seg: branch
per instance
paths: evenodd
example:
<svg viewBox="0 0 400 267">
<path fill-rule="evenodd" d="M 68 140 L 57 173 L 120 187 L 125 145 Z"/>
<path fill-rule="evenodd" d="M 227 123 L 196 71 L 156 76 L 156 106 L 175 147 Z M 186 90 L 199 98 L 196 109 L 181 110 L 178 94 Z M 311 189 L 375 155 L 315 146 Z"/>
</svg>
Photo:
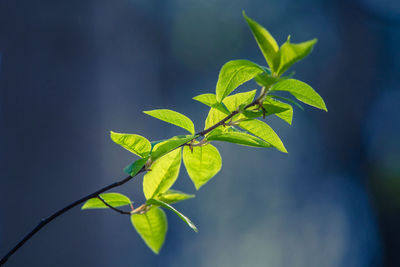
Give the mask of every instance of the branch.
<svg viewBox="0 0 400 267">
<path fill-rule="evenodd" d="M 126 183 L 139 174 L 145 171 L 144 167 L 134 176 L 129 176 L 125 178 L 118 182 L 113 183 L 94 192 L 70 204 L 56 212 L 50 216 L 41 220 L 39 224 L 31 231 L 15 246 L 0 260 L 0 266 L 7 262 L 10 257 L 30 239 L 45 226 L 56 218 L 82 203 L 92 198 L 98 198 L 106 205 L 110 208 L 122 214 L 132 214 L 129 212 L 123 211 L 113 207 L 106 202 L 99 195 L 104 192 L 116 187 L 118 187 Z M 239 113 L 239 110 L 235 110 L 230 114 L 226 117 L 214 125 L 206 129 L 195 134 L 199 136 L 203 136 L 220 126 L 225 124 L 226 120 L 227 121 Z M 263 86 L 259 97 L 245 107 L 244 109 L 254 106 L 258 105 L 262 101 L 266 94 L 265 88 Z M 146 205 L 143 205 L 136 209 L 137 210 L 132 211 L 133 213 L 144 212 L 146 211 Z"/>
<path fill-rule="evenodd" d="M 4 264 L 9 258 L 11 256 L 20 248 L 39 231 L 46 225 L 55 219 L 69 210 L 75 207 L 92 198 L 98 197 L 102 193 L 111 189 L 122 185 L 126 183 L 132 179 L 132 176 L 128 176 L 120 181 L 113 183 L 94 192 L 70 204 L 56 212 L 50 216 L 41 220 L 37 226 L 30 232 L 15 246 L 2 258 L 0 262 L 0 266 Z M 138 174 L 145 171 L 143 167 L 138 173 Z"/>
</svg>

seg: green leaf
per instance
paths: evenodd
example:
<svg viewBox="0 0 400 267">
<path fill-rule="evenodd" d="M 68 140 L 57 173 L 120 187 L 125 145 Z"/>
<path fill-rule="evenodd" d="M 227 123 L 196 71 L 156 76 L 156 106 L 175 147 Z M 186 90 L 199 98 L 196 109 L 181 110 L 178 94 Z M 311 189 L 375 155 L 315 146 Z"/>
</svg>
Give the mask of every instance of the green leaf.
<svg viewBox="0 0 400 267">
<path fill-rule="evenodd" d="M 214 108 L 211 108 L 209 111 L 209 112 L 205 121 L 205 125 L 204 129 L 208 129 L 210 127 L 214 125 L 226 117 L 227 115 Z M 223 126 L 219 126 L 218 128 L 222 127 Z"/>
<path fill-rule="evenodd" d="M 276 70 L 277 66 L 275 66 L 275 59 L 279 50 L 279 47 L 276 41 L 268 31 L 263 27 L 255 21 L 250 18 L 246 16 L 245 12 L 243 10 L 243 15 L 247 22 L 259 47 L 265 58 L 269 66 L 273 72 Z"/>
<path fill-rule="evenodd" d="M 227 115 L 231 114 L 230 113 L 228 109 L 226 108 L 224 104 L 217 101 L 216 96 L 215 94 L 207 93 L 209 94 L 205 94 L 199 95 L 193 98 L 193 99 L 202 103 L 210 107 L 214 108 Z"/>
<path fill-rule="evenodd" d="M 300 110 L 304 111 L 304 110 L 303 106 L 302 106 L 296 101 L 289 98 L 284 97 L 276 95 L 270 94 L 268 95 L 272 98 L 271 99 L 277 100 L 277 99 L 286 101 L 294 105 L 300 109 Z"/>
<path fill-rule="evenodd" d="M 218 102 L 220 102 L 240 85 L 250 80 L 259 74 L 263 72 L 263 69 L 258 65 L 250 61 L 246 60 L 233 60 L 226 63 L 222 68 L 220 72 L 216 88 L 216 98 Z"/>
<path fill-rule="evenodd" d="M 298 80 L 292 79 L 286 79 L 279 82 L 272 86 L 271 91 L 287 91 L 289 92 L 300 101 L 301 101 L 307 104 L 323 110 L 327 111 L 326 105 L 321 97 L 318 93 L 314 91 L 314 89 L 305 83 Z"/>
<path fill-rule="evenodd" d="M 129 205 L 131 204 L 131 200 L 126 196 L 122 194 L 118 193 L 102 193 L 104 194 L 100 194 L 100 197 L 104 199 L 107 203 L 113 207 L 118 207 L 122 206 Z M 100 199 L 96 197 L 97 198 L 92 198 L 85 202 L 81 209 L 83 210 L 88 209 L 109 208 L 108 206 L 103 203 Z"/>
<path fill-rule="evenodd" d="M 124 168 L 124 172 L 128 174 L 133 177 L 141 170 L 149 158 L 148 155 L 147 157 L 137 160 L 131 164 L 127 166 Z"/>
<path fill-rule="evenodd" d="M 150 208 L 150 210 L 143 214 L 135 214 L 131 215 L 131 221 L 134 227 L 149 248 L 156 254 L 158 254 L 164 242 L 168 226 L 167 219 L 164 211 L 157 207 Z"/>
<path fill-rule="evenodd" d="M 244 117 L 248 119 L 252 119 L 257 118 L 263 116 L 263 112 L 258 110 L 259 109 L 252 110 L 248 109 L 244 109 L 244 107 L 241 107 L 240 112 Z M 265 113 L 266 114 L 265 116 L 269 115 L 266 113 Z"/>
<path fill-rule="evenodd" d="M 238 93 L 234 95 L 229 96 L 226 98 L 225 98 L 223 102 L 228 109 L 228 110 L 232 112 L 236 110 L 240 105 L 246 105 L 251 103 L 254 99 L 257 90 L 254 90 L 250 91 L 242 93 Z"/>
<path fill-rule="evenodd" d="M 129 151 L 141 157 L 145 157 L 149 154 L 151 149 L 151 145 L 150 143 L 146 138 L 139 135 L 134 134 L 130 134 L 118 133 L 111 131 L 111 139 L 116 143 L 120 145 Z"/>
<path fill-rule="evenodd" d="M 214 130 L 211 134 L 207 136 L 207 140 L 210 141 L 222 141 L 239 144 L 240 145 L 256 147 L 271 147 L 271 144 L 268 143 L 256 137 L 243 132 L 232 132 L 224 131 L 226 132 Z"/>
<path fill-rule="evenodd" d="M 252 91 L 241 93 L 236 94 L 226 97 L 222 102 L 229 111 L 232 112 L 237 109 L 240 105 L 245 105 L 250 104 L 253 100 L 255 96 L 256 92 L 256 90 L 252 90 Z M 214 125 L 223 119 L 228 115 L 224 113 L 223 113 L 218 110 L 214 108 L 211 108 L 206 119 L 205 124 L 205 129 L 206 129 Z M 220 128 L 224 126 L 221 126 L 217 128 Z M 237 117 L 236 115 L 234 118 Z"/>
<path fill-rule="evenodd" d="M 306 57 L 312 51 L 313 47 L 317 41 L 317 39 L 312 39 L 312 40 L 296 44 L 290 43 L 290 35 L 287 40 L 281 47 L 278 54 L 279 62 L 279 67 L 276 72 L 279 77 L 282 74 L 291 66 L 295 63 Z"/>
<path fill-rule="evenodd" d="M 239 126 L 249 132 L 259 137 L 269 143 L 280 151 L 286 153 L 287 153 L 287 151 L 278 135 L 276 134 L 270 126 L 263 122 L 258 120 L 250 120 L 246 121 L 239 122 Z"/>
<path fill-rule="evenodd" d="M 266 110 L 267 111 L 267 115 L 274 114 L 286 122 L 290 125 L 291 125 L 293 117 L 293 107 L 290 105 L 286 103 L 268 97 L 263 101 L 263 106 Z"/>
<path fill-rule="evenodd" d="M 197 190 L 206 183 L 220 171 L 222 164 L 221 157 L 216 147 L 215 147 L 210 144 L 202 146 L 196 146 L 192 147 L 193 151 L 186 145 L 183 149 L 183 159 L 187 172 L 195 186 Z"/>
<path fill-rule="evenodd" d="M 176 180 L 178 176 L 181 163 L 181 149 L 179 148 L 167 154 L 160 158 L 152 164 L 151 169 L 144 175 L 143 184 L 143 189 L 146 199 L 150 199 L 159 194 L 165 192 L 173 185 Z"/>
<path fill-rule="evenodd" d="M 160 199 L 159 200 L 167 203 L 170 204 L 182 201 L 188 199 L 194 198 L 196 196 L 192 194 L 187 194 L 177 190 L 170 189 L 165 192 L 157 196 L 156 199 Z"/>
<path fill-rule="evenodd" d="M 197 228 L 190 219 L 185 216 L 173 207 L 170 205 L 162 201 L 154 199 L 150 199 L 146 201 L 146 204 L 161 206 L 172 211 L 181 219 L 191 228 L 196 232 L 198 232 L 198 230 Z"/>
<path fill-rule="evenodd" d="M 255 81 L 261 86 L 268 88 L 269 87 L 273 84 L 279 81 L 280 79 L 264 72 L 260 74 L 255 77 Z"/>
<path fill-rule="evenodd" d="M 177 126 L 185 129 L 194 135 L 195 131 L 194 125 L 193 123 L 189 118 L 182 114 L 175 111 L 170 110 L 166 109 L 156 109 L 158 110 L 144 111 L 145 115 L 146 114 L 166 122 Z"/>
<path fill-rule="evenodd" d="M 176 136 L 161 142 L 157 143 L 153 148 L 153 150 L 151 154 L 151 158 L 153 162 L 155 161 L 162 156 L 173 150 L 190 141 L 194 139 L 195 139 L 196 136 L 192 135 L 179 135 L 181 136 Z"/>
</svg>

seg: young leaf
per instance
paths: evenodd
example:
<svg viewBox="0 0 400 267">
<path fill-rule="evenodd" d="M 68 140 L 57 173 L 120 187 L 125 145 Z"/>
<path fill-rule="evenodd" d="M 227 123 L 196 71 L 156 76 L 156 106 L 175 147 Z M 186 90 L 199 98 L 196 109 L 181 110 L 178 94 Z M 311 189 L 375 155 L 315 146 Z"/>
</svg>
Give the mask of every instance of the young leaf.
<svg viewBox="0 0 400 267">
<path fill-rule="evenodd" d="M 190 199 L 195 197 L 195 195 L 191 194 L 187 194 L 177 190 L 170 189 L 165 192 L 157 196 L 156 199 L 165 202 L 169 204 L 171 204 L 185 200 Z"/>
<path fill-rule="evenodd" d="M 269 87 L 273 84 L 279 81 L 280 79 L 264 72 L 260 74 L 255 77 L 255 81 L 261 86 L 268 88 Z"/>
<path fill-rule="evenodd" d="M 148 155 L 147 157 L 137 160 L 131 164 L 127 166 L 124 168 L 124 172 L 128 174 L 133 177 L 141 170 L 149 158 Z"/>
<path fill-rule="evenodd" d="M 207 136 L 207 140 L 210 141 L 222 141 L 234 143 L 241 145 L 247 146 L 258 147 L 271 147 L 271 144 L 268 143 L 256 137 L 243 132 L 232 132 L 224 131 L 226 132 L 214 130 L 211 134 Z"/>
<path fill-rule="evenodd" d="M 268 64 L 268 65 L 274 73 L 277 67 L 276 65 L 275 67 L 275 62 L 274 62 L 278 52 L 279 48 L 279 47 L 276 41 L 268 31 L 263 27 L 255 21 L 250 18 L 246 16 L 245 12 L 243 10 L 243 15 L 247 22 L 259 47 L 265 58 Z"/>
<path fill-rule="evenodd" d="M 102 193 L 104 194 L 100 194 L 100 197 L 104 199 L 107 203 L 113 207 L 118 207 L 122 206 L 129 205 L 131 204 L 131 200 L 126 196 L 122 194 L 118 193 Z M 96 197 L 97 198 L 92 198 L 85 202 L 81 209 L 83 210 L 88 209 L 109 208 L 108 206 L 103 203 L 100 199 Z"/>
<path fill-rule="evenodd" d="M 286 153 L 287 153 L 287 151 L 278 135 L 276 134 L 270 126 L 263 122 L 258 120 L 250 120 L 246 121 L 239 122 L 239 126 L 249 132 L 259 137 L 269 143 L 280 151 Z"/>
<path fill-rule="evenodd" d="M 151 145 L 150 143 L 146 138 L 139 135 L 134 134 L 130 134 L 118 133 L 111 131 L 111 139 L 116 143 L 120 145 L 129 151 L 141 157 L 145 157 L 149 154 L 151 149 Z"/>
<path fill-rule="evenodd" d="M 268 95 L 270 98 L 270 99 L 277 100 L 281 100 L 286 101 L 294 105 L 300 109 L 300 110 L 304 111 L 304 109 L 302 105 L 301 105 L 296 101 L 289 98 L 284 97 L 276 95 L 270 94 Z"/>
<path fill-rule="evenodd" d="M 183 149 L 183 159 L 187 172 L 195 186 L 197 190 L 206 183 L 220 171 L 222 164 L 221 157 L 216 147 L 215 147 L 210 144 L 202 146 L 198 146 L 192 147 L 192 151 L 187 145 Z"/>
<path fill-rule="evenodd" d="M 153 163 L 151 167 L 151 171 L 149 171 L 144 175 L 143 184 L 143 189 L 146 199 L 150 199 L 159 194 L 165 192 L 173 185 L 176 180 L 178 176 L 181 163 L 181 149 L 179 148 L 163 156 Z"/>
<path fill-rule="evenodd" d="M 286 122 L 290 125 L 291 125 L 293 117 L 293 107 L 290 105 L 286 103 L 268 97 L 264 100 L 263 105 L 264 109 L 267 111 L 267 115 L 274 114 Z"/>
<path fill-rule="evenodd" d="M 312 40 L 296 44 L 290 43 L 290 35 L 287 40 L 281 47 L 278 54 L 279 62 L 279 67 L 276 72 L 277 72 L 278 77 L 279 76 L 284 73 L 287 69 L 295 63 L 307 56 L 312 50 L 313 47 L 317 41 L 317 39 L 312 39 Z"/>
<path fill-rule="evenodd" d="M 258 65 L 250 61 L 246 60 L 233 60 L 226 63 L 222 68 L 220 72 L 216 88 L 216 98 L 218 102 L 220 102 L 240 85 L 250 80 L 259 74 L 263 72 L 263 69 Z"/>
<path fill-rule="evenodd" d="M 241 114 L 247 119 L 252 119 L 260 117 L 264 115 L 263 111 L 255 110 L 244 109 L 244 107 L 240 107 L 240 114 Z M 265 116 L 267 116 L 270 114 L 265 113 Z"/>
<path fill-rule="evenodd" d="M 195 134 L 195 130 L 193 122 L 186 116 L 178 112 L 166 109 L 158 109 L 156 110 L 146 111 L 142 111 L 146 114 L 166 122 L 177 126 L 185 129 L 191 133 L 191 134 Z"/>
<path fill-rule="evenodd" d="M 138 233 L 142 238 L 148 247 L 156 254 L 158 254 L 164 242 L 168 226 L 167 219 L 164 211 L 157 207 L 150 208 L 150 210 L 143 214 L 135 214 L 131 215 L 131 221 L 134 227 Z"/>
<path fill-rule="evenodd" d="M 289 92 L 300 101 L 301 101 L 307 104 L 323 110 L 327 111 L 326 105 L 321 97 L 318 93 L 314 91 L 314 89 L 305 83 L 298 80 L 292 79 L 286 79 L 279 82 L 272 86 L 271 91 L 287 91 Z"/>
<path fill-rule="evenodd" d="M 251 103 L 254 99 L 257 90 L 253 90 L 251 91 L 250 91 L 242 93 L 238 93 L 234 95 L 229 96 L 226 98 L 225 98 L 223 102 L 228 109 L 231 112 L 235 110 L 241 105 L 246 105 Z"/>
<path fill-rule="evenodd" d="M 216 96 L 217 95 L 213 94 L 207 93 L 209 94 L 205 94 L 199 95 L 193 98 L 193 99 L 198 101 L 210 107 L 214 108 L 223 113 L 227 115 L 231 114 L 224 104 L 217 101 Z"/>
<path fill-rule="evenodd" d="M 154 146 L 151 154 L 151 158 L 153 162 L 155 161 L 162 156 L 173 150 L 190 141 L 192 140 L 197 136 L 191 135 L 179 135 L 181 136 L 176 136 L 166 140 L 158 143 Z"/>
<path fill-rule="evenodd" d="M 198 230 L 196 226 L 191 222 L 191 220 L 175 209 L 175 208 L 168 204 L 162 201 L 154 199 L 150 199 L 146 201 L 146 204 L 161 206 L 172 211 L 181 219 L 191 228 L 196 232 L 198 232 Z"/>
</svg>

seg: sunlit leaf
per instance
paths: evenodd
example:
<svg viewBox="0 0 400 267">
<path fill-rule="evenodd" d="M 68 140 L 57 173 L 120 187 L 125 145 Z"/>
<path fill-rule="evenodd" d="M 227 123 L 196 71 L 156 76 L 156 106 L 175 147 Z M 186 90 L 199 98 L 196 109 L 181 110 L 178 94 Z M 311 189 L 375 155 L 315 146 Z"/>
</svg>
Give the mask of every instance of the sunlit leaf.
<svg viewBox="0 0 400 267">
<path fill-rule="evenodd" d="M 118 207 L 122 206 L 129 205 L 131 204 L 131 200 L 126 196 L 122 194 L 118 193 L 104 193 L 99 196 L 106 202 L 113 207 Z M 108 206 L 103 203 L 100 199 L 96 197 L 97 198 L 92 198 L 85 202 L 81 209 L 83 210 L 88 209 L 90 209 L 109 208 Z"/>
<path fill-rule="evenodd" d="M 305 83 L 298 80 L 292 79 L 286 79 L 277 83 L 272 86 L 271 91 L 287 91 L 289 92 L 300 101 L 301 101 L 307 104 L 323 110 L 327 111 L 326 106 L 321 96 L 311 87 Z"/>
<path fill-rule="evenodd" d="M 250 80 L 259 74 L 263 72 L 263 69 L 258 65 L 250 61 L 246 60 L 233 60 L 226 63 L 222 68 L 220 72 L 216 88 L 216 98 L 219 103 L 234 90 L 239 86 L 244 83 Z"/>
<path fill-rule="evenodd" d="M 164 211 L 157 207 L 150 208 L 150 210 L 143 214 L 135 214 L 131 215 L 131 221 L 134 227 L 138 233 L 142 238 L 146 244 L 154 253 L 158 254 L 164 242 L 168 226 L 167 219 Z"/>
<path fill-rule="evenodd" d="M 313 47 L 317 41 L 317 39 L 312 39 L 312 40 L 296 44 L 290 42 L 290 35 L 287 40 L 281 47 L 278 54 L 279 62 L 279 66 L 276 72 L 279 77 L 283 73 L 291 66 L 295 63 L 307 56 L 311 52 Z"/>
<path fill-rule="evenodd" d="M 294 105 L 300 109 L 300 110 L 304 111 L 304 110 L 303 106 L 298 103 L 298 102 L 294 100 L 289 98 L 276 95 L 270 94 L 269 95 L 267 95 L 271 98 L 269 99 L 280 100 L 286 101 Z"/>
<path fill-rule="evenodd" d="M 191 228 L 196 232 L 198 232 L 198 230 L 197 228 L 192 221 L 169 204 L 159 200 L 155 199 L 150 199 L 146 201 L 146 204 L 154 205 L 163 207 L 172 211 L 182 220 Z"/>
<path fill-rule="evenodd" d="M 232 112 L 236 110 L 240 105 L 245 105 L 249 104 L 254 100 L 256 93 L 257 90 L 253 90 L 247 92 L 239 93 L 226 97 L 223 101 L 223 102 L 228 109 L 228 110 Z"/>
<path fill-rule="evenodd" d="M 274 62 L 278 52 L 279 48 L 279 47 L 276 41 L 268 31 L 262 26 L 255 21 L 250 18 L 246 16 L 245 12 L 243 10 L 243 15 L 247 22 L 251 30 L 256 41 L 267 62 L 269 67 L 274 71 L 277 67 Z"/>
<path fill-rule="evenodd" d="M 149 154 L 151 149 L 151 145 L 150 143 L 146 138 L 139 135 L 134 134 L 130 134 L 118 133 L 111 131 L 111 139 L 116 143 L 120 145 L 131 152 L 141 157 L 145 157 Z"/>
<path fill-rule="evenodd" d="M 238 132 L 218 131 L 216 130 L 211 133 L 207 136 L 207 140 L 212 141 L 222 141 L 239 144 L 240 145 L 256 147 L 271 147 L 271 144 L 268 143 L 256 137 L 243 132 Z"/>
<path fill-rule="evenodd" d="M 171 204 L 185 200 L 190 199 L 195 197 L 195 195 L 191 194 L 187 194 L 177 190 L 170 189 L 165 192 L 157 196 L 156 198 L 160 200 L 169 204 Z"/>
<path fill-rule="evenodd" d="M 222 164 L 221 157 L 216 147 L 215 147 L 210 144 L 202 146 L 198 146 L 192 147 L 192 151 L 187 145 L 183 149 L 183 160 L 187 171 L 197 190 L 206 183 L 220 171 Z"/>
<path fill-rule="evenodd" d="M 260 74 L 255 77 L 255 81 L 261 86 L 268 88 L 269 87 L 280 80 L 279 78 L 271 75 L 264 72 Z"/>
<path fill-rule="evenodd" d="M 166 109 L 156 109 L 158 110 L 144 111 L 145 115 L 146 114 L 161 120 L 172 124 L 185 129 L 191 133 L 194 134 L 195 132 L 194 125 L 192 121 L 186 116 L 178 112 Z"/>
<path fill-rule="evenodd" d="M 216 96 L 215 94 L 207 93 L 209 94 L 205 94 L 199 95 L 193 98 L 193 99 L 202 103 L 210 107 L 214 108 L 223 113 L 227 115 L 231 114 L 230 113 L 228 109 L 226 108 L 224 104 L 217 101 Z"/>
<path fill-rule="evenodd" d="M 250 120 L 246 121 L 239 122 L 239 126 L 249 132 L 259 137 L 269 143 L 280 151 L 286 153 L 287 153 L 287 151 L 278 135 L 276 134 L 270 126 L 263 122 L 259 120 Z"/>
<path fill-rule="evenodd" d="M 209 111 L 209 112 L 205 121 L 205 125 L 204 129 L 207 129 L 216 124 L 227 116 L 227 115 L 214 108 L 211 108 Z M 219 128 L 221 127 L 223 126 L 219 126 Z"/>
<path fill-rule="evenodd" d="M 160 158 L 151 165 L 151 169 L 144 175 L 143 182 L 143 189 L 146 199 L 152 198 L 158 194 L 166 192 L 174 183 L 178 176 L 181 163 L 181 149 L 179 148 L 167 154 Z"/>
<path fill-rule="evenodd" d="M 268 116 L 269 115 L 274 114 L 286 122 L 290 125 L 291 125 L 293 117 L 293 107 L 290 105 L 286 103 L 276 100 L 272 98 L 266 98 L 263 103 L 263 106 L 266 111 Z"/>
<path fill-rule="evenodd" d="M 137 160 L 131 164 L 127 166 L 124 168 L 124 172 L 129 174 L 130 176 L 134 177 L 145 165 L 145 164 L 149 158 L 148 155 L 147 157 Z"/>
<path fill-rule="evenodd" d="M 180 136 L 176 136 L 166 140 L 158 143 L 154 146 L 151 154 L 151 158 L 153 162 L 155 161 L 162 156 L 173 150 L 190 141 L 194 139 L 197 136 L 191 135 L 182 135 Z"/>
</svg>

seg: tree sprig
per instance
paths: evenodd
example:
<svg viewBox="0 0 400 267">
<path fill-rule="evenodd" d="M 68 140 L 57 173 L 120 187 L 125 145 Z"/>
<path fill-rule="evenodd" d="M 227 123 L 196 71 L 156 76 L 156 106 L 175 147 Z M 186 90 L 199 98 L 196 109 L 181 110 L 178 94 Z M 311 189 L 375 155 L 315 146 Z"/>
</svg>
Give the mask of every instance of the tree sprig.
<svg viewBox="0 0 400 267">
<path fill-rule="evenodd" d="M 210 181 L 222 169 L 222 160 L 219 152 L 213 143 L 222 141 L 251 147 L 268 148 L 272 147 L 287 154 L 287 149 L 278 135 L 263 119 L 269 116 L 276 116 L 291 125 L 293 118 L 293 105 L 301 107 L 297 101 L 327 111 L 326 106 L 321 96 L 309 85 L 284 74 L 292 65 L 306 57 L 312 51 L 317 39 L 295 44 L 291 42 L 290 35 L 285 43 L 279 47 L 276 41 L 265 28 L 242 13 L 266 61 L 267 67 L 244 59 L 230 61 L 223 65 L 220 71 L 215 92 L 198 95 L 192 99 L 204 104 L 210 108 L 206 118 L 204 129 L 197 132 L 191 119 L 181 113 L 166 109 L 159 109 L 143 112 L 150 116 L 185 129 L 191 134 L 175 136 L 165 140 L 151 141 L 141 135 L 111 132 L 111 140 L 139 157 L 139 158 L 123 170 L 130 175 L 120 181 L 107 186 L 72 203 L 44 219 L 1 259 L 0 266 L 37 232 L 54 219 L 74 207 L 83 203 L 82 209 L 110 209 L 124 215 L 129 215 L 133 226 L 147 245 L 154 253 L 158 254 L 164 242 L 168 227 L 167 218 L 163 209 L 168 209 L 177 215 L 191 228 L 197 232 L 197 228 L 191 220 L 174 208 L 171 204 L 193 198 L 194 196 L 171 188 L 179 176 L 182 160 L 188 174 L 197 191 Z M 143 192 L 147 201 L 140 205 L 133 204 L 130 198 L 119 193 L 104 193 L 107 191 L 125 184 L 140 173 L 145 173 L 143 180 Z M 232 94 L 240 85 L 253 80 L 260 86 L 259 93 L 256 98 L 257 90 L 241 93 Z M 289 92 L 295 99 L 278 96 L 281 91 Z M 118 207 L 129 207 L 123 210 Z"/>
</svg>

